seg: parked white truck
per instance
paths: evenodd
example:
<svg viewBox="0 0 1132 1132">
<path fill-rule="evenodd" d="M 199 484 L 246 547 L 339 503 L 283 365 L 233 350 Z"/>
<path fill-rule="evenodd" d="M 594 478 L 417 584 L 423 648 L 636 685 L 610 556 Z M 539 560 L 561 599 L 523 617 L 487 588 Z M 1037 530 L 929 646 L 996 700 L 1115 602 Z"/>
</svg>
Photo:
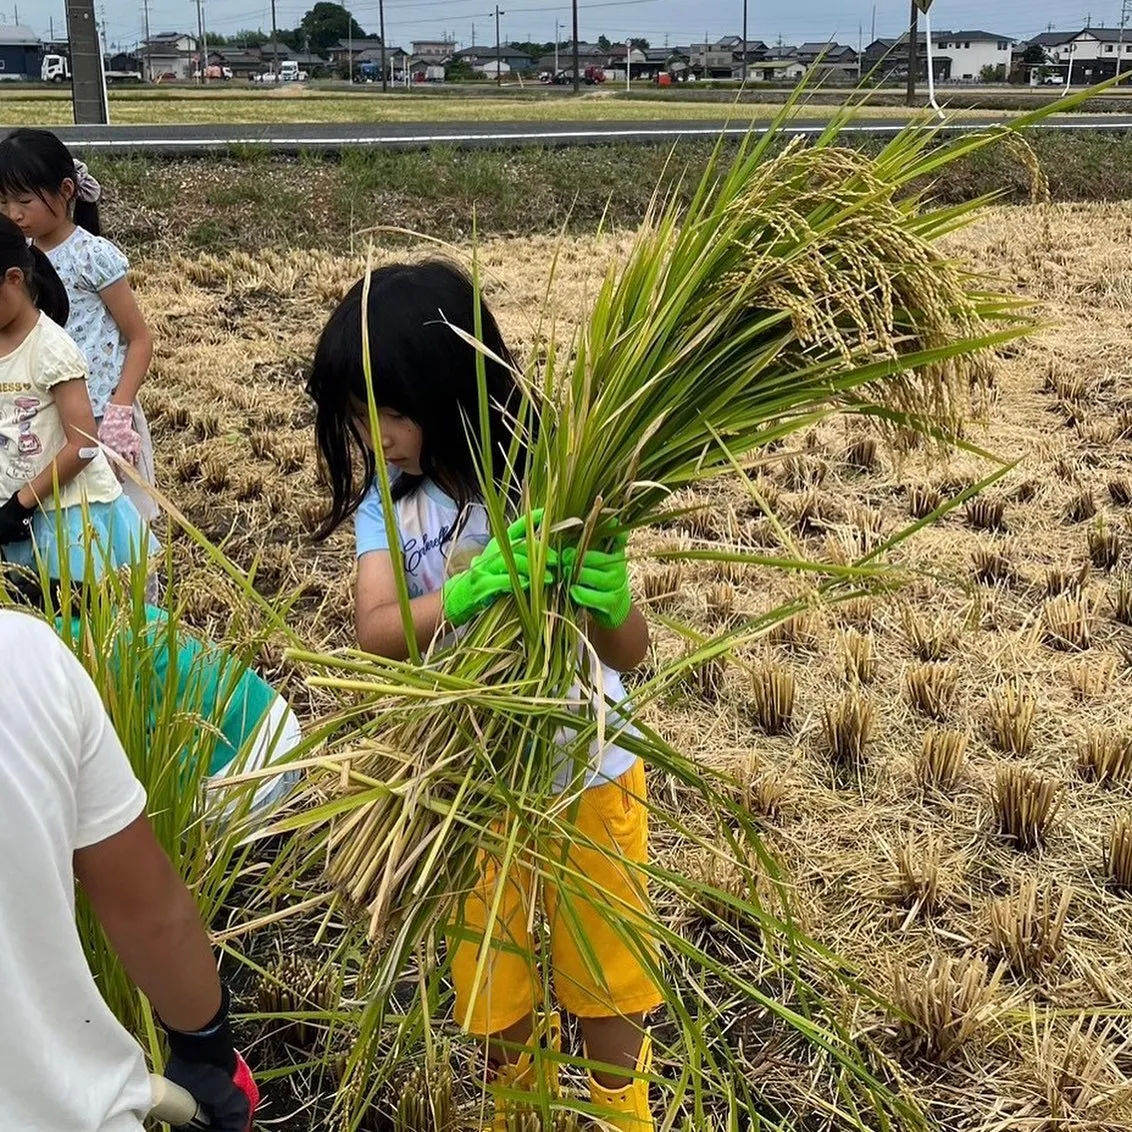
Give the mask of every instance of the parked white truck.
<svg viewBox="0 0 1132 1132">
<path fill-rule="evenodd" d="M 72 77 L 69 58 L 63 55 L 55 54 L 46 54 L 43 58 L 41 65 L 41 81 L 48 83 L 59 83 L 70 82 Z M 123 71 L 105 70 L 105 77 L 108 84 L 119 82 L 141 81 L 142 76 L 140 71 Z"/>
</svg>

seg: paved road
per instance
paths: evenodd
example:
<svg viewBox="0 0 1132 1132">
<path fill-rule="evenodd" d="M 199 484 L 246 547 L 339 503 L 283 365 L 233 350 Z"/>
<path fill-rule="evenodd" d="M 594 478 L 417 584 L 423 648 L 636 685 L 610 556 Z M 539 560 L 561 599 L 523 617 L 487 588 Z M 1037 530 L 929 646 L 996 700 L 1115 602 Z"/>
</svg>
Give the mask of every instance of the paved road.
<svg viewBox="0 0 1132 1132">
<path fill-rule="evenodd" d="M 200 155 L 222 152 L 234 146 L 253 145 L 284 154 L 305 151 L 334 152 L 349 148 L 421 149 L 442 145 L 464 148 L 509 148 L 620 143 L 667 143 L 683 138 L 715 138 L 724 133 L 739 136 L 751 129 L 759 133 L 768 129 L 770 122 L 747 123 L 686 121 L 584 122 L 411 123 L 239 125 L 140 125 L 101 127 L 62 127 L 54 129 L 69 147 L 80 152 L 116 152 L 121 154 Z M 1132 131 L 1132 115 L 1109 114 L 1049 119 L 1034 129 L 1119 132 Z M 844 128 L 845 132 L 881 135 L 897 133 L 905 123 L 888 118 L 860 118 Z M 962 118 L 943 128 L 963 132 L 1007 123 L 1009 118 Z M 803 120 L 785 127 L 786 133 L 814 135 L 826 129 L 827 120 Z"/>
</svg>

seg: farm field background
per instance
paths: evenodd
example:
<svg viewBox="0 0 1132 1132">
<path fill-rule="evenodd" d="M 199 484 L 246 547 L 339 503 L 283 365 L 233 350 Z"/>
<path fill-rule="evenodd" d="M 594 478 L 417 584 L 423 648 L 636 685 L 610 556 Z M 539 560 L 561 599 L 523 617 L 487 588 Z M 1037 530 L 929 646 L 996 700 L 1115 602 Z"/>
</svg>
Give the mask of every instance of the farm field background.
<svg viewBox="0 0 1132 1132">
<path fill-rule="evenodd" d="M 910 1009 L 929 975 L 939 992 L 948 958 L 968 987 L 953 1008 L 971 1036 L 947 1065 L 915 1054 L 914 1032 L 892 1019 L 862 1014 L 855 1026 L 899 1060 L 908 1083 L 946 1129 L 1119 1128 L 1132 1123 L 1132 1044 L 1125 1021 L 1132 994 L 1132 899 L 1108 882 L 1105 853 L 1114 827 L 1132 808 L 1131 758 L 1109 784 L 1092 781 L 1078 767 L 1081 751 L 1117 749 L 1132 738 L 1127 716 L 1132 694 L 1132 366 L 1128 354 L 1132 221 L 1126 205 L 1054 205 L 991 209 L 977 226 L 953 238 L 954 252 L 1038 303 L 1046 328 L 999 360 L 982 423 L 969 427 L 966 440 L 1019 464 L 977 504 L 956 511 L 891 554 L 912 571 L 903 591 L 826 608 L 816 604 L 771 636 L 714 665 L 646 717 L 682 751 L 734 775 L 786 872 L 794 913 L 802 927 L 858 967 L 863 983 Z M 301 589 L 290 622 L 313 647 L 334 648 L 349 643 L 353 547 L 348 531 L 319 546 L 307 540 L 321 507 L 303 373 L 325 315 L 365 267 L 362 256 L 290 247 L 281 237 L 254 254 L 150 242 L 134 260 L 133 279 L 159 349 L 144 399 L 155 437 L 160 485 L 187 517 L 255 576 L 265 595 Z M 649 557 L 675 540 L 774 554 L 786 548 L 847 562 L 909 522 L 912 513 L 983 478 L 994 465 L 838 425 L 821 426 L 746 475 L 676 502 L 702 509 L 632 548 L 636 593 L 648 602 L 658 662 L 687 648 L 670 618 L 704 635 L 807 592 L 795 580 L 740 565 L 666 568 Z M 552 301 L 564 325 L 578 318 L 603 272 L 628 248 L 630 233 L 488 239 L 480 250 L 491 303 L 520 355 L 536 341 L 532 320 L 555 252 L 560 260 Z M 1006 770 L 1036 775 L 1059 802 L 1041 846 L 1020 851 L 997 833 L 995 802 Z M 859 776 L 837 777 L 821 747 L 824 713 L 849 697 L 870 706 L 876 721 Z M 179 548 L 179 590 L 193 624 L 223 637 L 230 617 L 229 597 L 211 567 Z M 788 734 L 769 737 L 756 704 L 755 682 L 773 677 L 796 686 Z M 309 717 L 326 708 L 274 647 L 261 660 Z M 726 877 L 718 859 L 670 839 L 656 848 L 663 864 Z M 729 961 L 759 971 L 758 945 L 738 925 L 713 943 Z M 751 1066 L 774 1088 L 805 1087 L 805 1065 L 774 1064 Z M 939 751 L 966 743 L 964 758 L 924 760 L 926 734 Z M 662 907 L 659 913 L 695 932 L 695 909 Z M 782 524 L 778 531 L 751 499 L 751 478 Z M 436 250 L 379 247 L 377 261 Z M 654 792 L 682 804 L 672 784 L 653 783 Z M 997 982 L 986 972 L 1001 960 L 1009 966 Z"/>
<path fill-rule="evenodd" d="M 527 96 L 496 96 L 471 90 L 457 95 L 330 91 L 291 86 L 277 90 L 259 91 L 238 87 L 207 91 L 185 90 L 110 91 L 111 123 L 119 125 L 156 124 L 224 124 L 545 121 L 571 122 L 600 121 L 700 120 L 767 121 L 781 111 L 781 103 L 745 101 L 738 103 L 675 98 L 623 98 L 613 91 L 590 93 L 577 98 L 550 96 L 537 89 Z M 0 94 L 0 125 L 68 125 L 73 123 L 69 92 L 20 90 Z M 917 113 L 902 107 L 877 105 L 862 108 L 861 115 L 904 122 Z M 798 106 L 795 112 L 800 119 L 827 118 L 832 107 L 815 102 Z M 953 110 L 958 117 L 978 117 L 979 111 Z M 1001 119 L 1016 111 L 985 111 Z"/>
</svg>

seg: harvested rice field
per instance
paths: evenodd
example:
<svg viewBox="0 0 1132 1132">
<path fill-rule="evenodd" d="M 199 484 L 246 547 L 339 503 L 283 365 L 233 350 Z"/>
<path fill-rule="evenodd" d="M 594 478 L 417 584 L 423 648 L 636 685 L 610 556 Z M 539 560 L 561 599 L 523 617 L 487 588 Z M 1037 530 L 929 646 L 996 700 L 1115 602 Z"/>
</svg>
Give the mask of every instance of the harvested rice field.
<svg viewBox="0 0 1132 1132">
<path fill-rule="evenodd" d="M 978 497 L 885 554 L 905 568 L 902 587 L 826 606 L 794 575 L 736 563 L 667 565 L 652 556 L 676 544 L 849 562 L 992 473 L 998 465 L 969 453 L 942 453 L 905 434 L 873 434 L 843 423 L 821 425 L 743 474 L 673 503 L 688 512 L 632 549 L 636 597 L 650 610 L 656 666 L 743 619 L 796 599 L 800 611 L 759 638 L 700 668 L 697 678 L 645 708 L 645 720 L 682 752 L 731 775 L 784 873 L 783 890 L 766 883 L 767 900 L 787 899 L 796 925 L 855 967 L 862 985 L 900 1008 L 899 1017 L 846 1002 L 853 1030 L 890 1058 L 904 1085 L 944 1130 L 1120 1129 L 1132 1124 L 1132 379 L 1132 277 L 1127 270 L 1132 221 L 1127 205 L 1051 205 L 996 209 L 951 242 L 955 253 L 1037 303 L 1043 329 L 999 358 L 981 422 L 968 426 L 966 441 L 1014 465 Z M 263 594 L 298 592 L 290 622 L 314 648 L 347 646 L 352 618 L 352 543 L 344 531 L 322 546 L 305 539 L 321 508 L 303 373 L 326 313 L 365 266 L 362 260 L 301 251 L 185 256 L 153 250 L 135 262 L 134 280 L 159 350 L 144 398 L 156 442 L 160 483 L 178 509 L 254 576 Z M 481 249 L 492 305 L 519 354 L 536 341 L 530 314 L 543 294 L 556 242 L 541 238 L 490 241 Z M 574 237 L 561 249 L 553 305 L 564 324 L 577 317 L 605 267 L 628 248 L 629 236 Z M 181 548 L 179 589 L 193 624 L 222 636 L 231 613 L 213 571 Z M 770 1095 L 804 1091 L 807 1067 L 751 1032 L 751 1078 Z M 726 885 L 726 865 L 666 832 L 654 849 L 661 864 Z M 729 963 L 762 971 L 757 938 L 714 925 L 712 948 Z M 262 660 L 309 717 L 326 707 L 271 650 Z M 705 931 L 692 907 L 661 907 L 661 914 L 688 932 Z M 675 783 L 651 783 L 663 805 L 689 805 Z M 406 253 L 377 250 L 378 262 Z M 828 1126 L 816 1111 L 807 1127 Z"/>
</svg>

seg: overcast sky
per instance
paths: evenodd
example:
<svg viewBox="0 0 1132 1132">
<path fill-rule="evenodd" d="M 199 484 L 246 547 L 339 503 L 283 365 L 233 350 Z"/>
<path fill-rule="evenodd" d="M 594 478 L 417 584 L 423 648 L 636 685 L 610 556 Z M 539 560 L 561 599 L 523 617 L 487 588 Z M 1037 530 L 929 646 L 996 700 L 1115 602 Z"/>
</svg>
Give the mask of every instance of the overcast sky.
<svg viewBox="0 0 1132 1132">
<path fill-rule="evenodd" d="M 656 45 L 686 43 L 741 33 L 742 0 L 579 0 L 580 38 L 593 40 L 603 33 L 614 39 L 643 35 Z M 856 46 L 859 35 L 868 43 L 875 18 L 876 35 L 896 34 L 908 25 L 908 0 L 847 0 L 793 0 L 788 4 L 749 0 L 749 37 L 770 43 L 833 39 Z M 1016 38 L 1028 37 L 1053 25 L 1055 30 L 1080 29 L 1090 20 L 1097 25 L 1118 26 L 1122 0 L 936 0 L 931 15 L 934 29 L 979 29 Z M 387 40 L 408 47 L 411 39 L 438 38 L 446 31 L 462 46 L 470 45 L 474 28 L 477 43 L 494 41 L 493 0 L 385 0 Z M 556 20 L 563 22 L 559 38 L 569 38 L 570 0 L 499 0 L 506 13 L 501 19 L 503 40 L 553 40 Z M 228 35 L 245 28 L 271 29 L 271 0 L 203 0 L 207 27 Z M 106 23 L 108 42 L 130 47 L 142 36 L 141 0 L 96 0 L 97 10 Z M 0 18 L 11 23 L 18 9 L 20 20 L 47 36 L 52 17 L 57 35 L 64 26 L 64 0 L 8 0 L 0 0 Z M 196 0 L 150 0 L 150 31 L 196 30 Z M 294 26 L 314 0 L 276 0 L 279 27 Z M 378 0 L 360 0 L 347 4 L 366 31 L 377 31 Z"/>
</svg>

